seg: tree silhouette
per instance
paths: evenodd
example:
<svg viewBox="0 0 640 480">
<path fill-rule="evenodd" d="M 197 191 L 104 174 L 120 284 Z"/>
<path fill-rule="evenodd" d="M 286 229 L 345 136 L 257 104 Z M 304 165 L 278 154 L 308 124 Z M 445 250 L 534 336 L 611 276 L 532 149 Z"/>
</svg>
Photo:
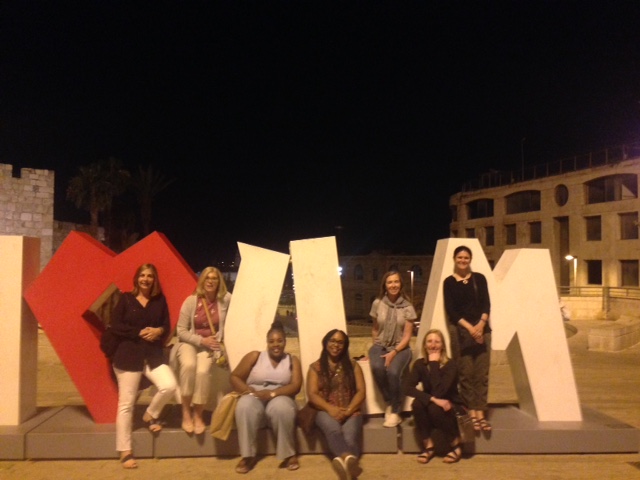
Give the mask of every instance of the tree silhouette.
<svg viewBox="0 0 640 480">
<path fill-rule="evenodd" d="M 137 174 L 133 179 L 133 186 L 137 196 L 140 209 L 140 217 L 143 234 L 144 237 L 149 234 L 151 229 L 152 208 L 152 204 L 155 197 L 175 181 L 175 179 L 167 179 L 163 173 L 153 169 L 153 165 L 148 165 L 146 169 L 139 165 Z"/>
<path fill-rule="evenodd" d="M 106 220 L 104 225 L 105 231 L 105 244 L 110 245 L 111 215 L 111 209 L 115 197 L 122 194 L 126 189 L 130 181 L 130 173 L 123 166 L 121 161 L 110 156 L 107 160 L 101 160 L 79 168 L 79 173 L 70 180 L 66 193 L 67 199 L 73 202 L 77 208 L 87 210 L 90 215 L 90 225 L 93 236 L 97 239 L 100 222 L 100 213 L 106 213 Z"/>
</svg>

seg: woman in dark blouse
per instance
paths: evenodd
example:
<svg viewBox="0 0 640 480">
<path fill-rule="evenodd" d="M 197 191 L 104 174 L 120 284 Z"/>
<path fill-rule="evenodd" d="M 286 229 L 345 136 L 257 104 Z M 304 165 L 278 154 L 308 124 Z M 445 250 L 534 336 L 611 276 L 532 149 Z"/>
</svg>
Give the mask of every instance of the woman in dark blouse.
<svg viewBox="0 0 640 480">
<path fill-rule="evenodd" d="M 113 312 L 111 328 L 121 339 L 112 359 L 113 367 L 117 379 L 119 395 L 116 422 L 116 448 L 120 453 L 120 461 L 125 469 L 137 468 L 137 464 L 132 454 L 132 443 L 131 439 L 133 410 L 137 397 L 141 378 L 143 374 L 158 388 L 143 416 L 143 420 L 148 424 L 150 432 L 157 433 L 163 428 L 157 420 L 163 408 L 175 392 L 176 380 L 170 367 L 164 363 L 163 346 L 170 331 L 170 323 L 167 303 L 161 289 L 156 268 L 151 264 L 142 264 L 134 274 L 132 292 L 123 293 Z"/>
<path fill-rule="evenodd" d="M 435 446 L 431 435 L 434 428 L 440 429 L 451 447 L 444 459 L 444 463 L 457 463 L 461 457 L 461 442 L 458 430 L 454 407 L 461 402 L 457 389 L 457 371 L 455 362 L 448 358 L 443 335 L 440 330 L 433 329 L 428 331 L 424 338 L 423 349 L 423 357 L 413 363 L 410 374 L 406 379 L 404 391 L 405 395 L 414 397 L 412 408 L 415 423 L 421 438 L 423 451 L 417 458 L 419 463 L 428 464 L 435 454 Z M 416 388 L 422 383 L 422 389 Z"/>
<path fill-rule="evenodd" d="M 469 409 L 469 413 L 474 420 L 474 430 L 491 431 L 491 426 L 485 417 L 487 407 L 491 341 L 491 330 L 489 326 L 490 302 L 486 278 L 481 274 L 471 270 L 472 253 L 467 246 L 459 246 L 454 251 L 454 273 L 445 279 L 443 285 L 444 304 L 449 323 L 452 357 L 457 360 L 460 378 L 460 392 L 463 402 Z"/>
</svg>

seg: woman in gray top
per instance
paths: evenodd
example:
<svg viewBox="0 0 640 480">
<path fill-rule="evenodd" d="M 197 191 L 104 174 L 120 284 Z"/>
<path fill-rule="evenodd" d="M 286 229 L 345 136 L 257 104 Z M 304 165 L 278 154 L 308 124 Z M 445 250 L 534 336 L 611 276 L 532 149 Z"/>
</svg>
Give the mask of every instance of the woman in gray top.
<svg viewBox="0 0 640 480">
<path fill-rule="evenodd" d="M 401 385 L 401 377 L 412 357 L 409 345 L 413 331 L 413 322 L 417 317 L 415 310 L 403 290 L 403 283 L 398 271 L 389 271 L 383 275 L 379 295 L 373 302 L 370 313 L 373 323 L 372 335 L 373 339 L 373 345 L 369 351 L 369 361 L 373 377 L 384 398 L 386 405 L 384 427 L 394 427 L 400 424 L 402 420 L 400 414 L 402 407 L 403 395 Z"/>
</svg>

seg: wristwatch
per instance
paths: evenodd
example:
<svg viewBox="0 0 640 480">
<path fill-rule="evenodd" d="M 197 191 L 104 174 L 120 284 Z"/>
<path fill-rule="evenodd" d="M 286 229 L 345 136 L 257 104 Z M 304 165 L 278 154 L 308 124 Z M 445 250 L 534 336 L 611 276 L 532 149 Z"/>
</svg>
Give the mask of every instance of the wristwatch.
<svg viewBox="0 0 640 480">
<path fill-rule="evenodd" d="M 270 394 L 270 398 L 272 398 L 272 399 L 276 397 L 277 396 L 275 392 L 276 391 L 271 391 Z"/>
</svg>

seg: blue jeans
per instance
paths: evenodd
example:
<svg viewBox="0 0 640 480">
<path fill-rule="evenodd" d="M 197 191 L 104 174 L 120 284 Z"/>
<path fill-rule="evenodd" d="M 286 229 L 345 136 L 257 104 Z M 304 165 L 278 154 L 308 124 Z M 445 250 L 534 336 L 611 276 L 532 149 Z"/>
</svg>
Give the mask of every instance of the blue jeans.
<svg viewBox="0 0 640 480">
<path fill-rule="evenodd" d="M 385 359 L 380 357 L 393 349 L 374 344 L 369 351 L 369 359 L 371 371 L 375 381 L 382 394 L 386 404 L 391 406 L 393 413 L 400 413 L 404 396 L 402 392 L 401 383 L 402 375 L 405 369 L 411 360 L 412 354 L 410 349 L 406 348 L 395 355 L 388 368 L 385 368 Z"/>
<path fill-rule="evenodd" d="M 351 415 L 342 425 L 325 411 L 318 411 L 316 418 L 316 424 L 323 433 L 333 456 L 336 457 L 345 454 L 352 454 L 359 458 L 361 452 L 360 443 L 361 443 L 362 425 L 363 422 L 362 415 Z"/>
</svg>

